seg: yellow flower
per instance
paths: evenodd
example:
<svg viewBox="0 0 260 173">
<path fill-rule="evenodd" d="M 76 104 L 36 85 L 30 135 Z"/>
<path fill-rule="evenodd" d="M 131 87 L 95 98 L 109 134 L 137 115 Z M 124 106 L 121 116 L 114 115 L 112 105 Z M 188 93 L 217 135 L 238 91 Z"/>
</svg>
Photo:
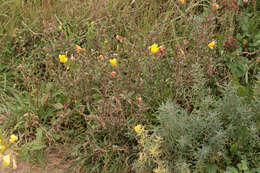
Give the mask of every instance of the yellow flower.
<svg viewBox="0 0 260 173">
<path fill-rule="evenodd" d="M 212 42 L 208 44 L 208 47 L 211 49 L 213 49 L 215 45 L 215 41 L 212 41 Z"/>
<path fill-rule="evenodd" d="M 159 167 L 155 169 L 152 171 L 155 173 L 160 173 L 161 171 Z"/>
<path fill-rule="evenodd" d="M 78 54 L 86 49 L 80 47 L 79 45 L 74 46 L 76 47 L 76 51 Z"/>
<path fill-rule="evenodd" d="M 18 140 L 18 137 L 17 136 L 13 134 L 13 136 L 12 134 L 9 140 L 10 143 L 13 143 Z"/>
<path fill-rule="evenodd" d="M 166 166 L 164 166 L 160 164 L 160 166 L 159 164 L 157 168 L 152 171 L 155 173 L 167 173 L 168 172 L 167 168 L 164 167 Z"/>
<path fill-rule="evenodd" d="M 115 67 L 117 66 L 117 61 L 114 57 L 113 59 L 110 59 L 109 61 L 112 66 Z"/>
<path fill-rule="evenodd" d="M 159 50 L 158 44 L 153 44 L 153 45 L 149 47 L 151 53 L 154 54 L 158 52 Z"/>
<path fill-rule="evenodd" d="M 135 126 L 134 129 L 135 130 L 137 134 L 141 134 L 143 131 L 144 130 L 142 125 L 138 124 L 140 125 Z"/>
<path fill-rule="evenodd" d="M 63 55 L 59 54 L 59 58 L 61 63 L 66 63 L 67 61 L 68 60 L 66 55 Z"/>
<path fill-rule="evenodd" d="M 0 139 L 0 143 L 2 143 L 2 139 Z"/>
<path fill-rule="evenodd" d="M 180 0 L 180 1 L 183 5 L 185 2 L 185 0 Z"/>
<path fill-rule="evenodd" d="M 3 157 L 3 165 L 5 166 L 9 166 L 10 164 L 10 154 L 9 154 Z"/>
<path fill-rule="evenodd" d="M 5 152 L 3 151 L 7 148 L 3 145 L 0 145 L 0 153 Z"/>
</svg>

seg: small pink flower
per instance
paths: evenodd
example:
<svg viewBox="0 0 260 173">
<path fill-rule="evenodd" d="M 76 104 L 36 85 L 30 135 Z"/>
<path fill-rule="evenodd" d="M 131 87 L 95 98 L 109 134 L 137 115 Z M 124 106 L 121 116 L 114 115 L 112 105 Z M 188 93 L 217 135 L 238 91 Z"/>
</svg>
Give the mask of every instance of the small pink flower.
<svg viewBox="0 0 260 173">
<path fill-rule="evenodd" d="M 159 49 L 155 54 L 158 56 L 162 56 L 164 53 L 166 49 L 166 47 L 164 46 L 160 46 Z"/>
<path fill-rule="evenodd" d="M 113 53 L 113 56 L 118 57 L 119 55 L 117 53 Z"/>
<path fill-rule="evenodd" d="M 100 60 L 104 60 L 104 56 L 102 55 L 100 55 L 99 58 Z"/>
<path fill-rule="evenodd" d="M 110 76 L 113 78 L 117 77 L 116 76 L 116 72 L 115 71 L 111 71 L 113 72 L 110 72 Z"/>
<path fill-rule="evenodd" d="M 141 103 L 142 102 L 142 98 L 140 97 L 138 97 L 138 102 Z"/>
<path fill-rule="evenodd" d="M 166 47 L 164 46 L 160 46 L 159 49 L 162 53 L 163 52 L 166 50 Z"/>
<path fill-rule="evenodd" d="M 118 35 L 117 34 L 116 39 L 119 40 L 121 42 L 123 42 L 123 37 Z"/>
<path fill-rule="evenodd" d="M 75 58 L 73 54 L 71 54 L 71 57 L 70 57 L 72 61 L 76 59 Z"/>
</svg>

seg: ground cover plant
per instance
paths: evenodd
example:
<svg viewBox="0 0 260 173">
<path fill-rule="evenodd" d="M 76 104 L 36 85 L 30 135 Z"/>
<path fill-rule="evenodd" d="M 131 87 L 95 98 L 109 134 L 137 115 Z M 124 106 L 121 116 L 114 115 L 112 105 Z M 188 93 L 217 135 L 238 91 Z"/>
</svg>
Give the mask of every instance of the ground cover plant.
<svg viewBox="0 0 260 173">
<path fill-rule="evenodd" d="M 157 173 L 170 172 L 208 172 L 213 173 L 260 172 L 260 65 L 259 49 L 260 45 L 260 5 L 258 0 L 137 0 L 51 0 L 0 0 L 0 89 L 1 161 L 4 168 L 19 170 L 19 162 L 25 160 L 40 166 L 47 165 L 46 158 L 48 154 L 62 151 L 62 159 L 67 165 L 63 172 L 102 172 L 106 173 L 153 172 Z"/>
</svg>

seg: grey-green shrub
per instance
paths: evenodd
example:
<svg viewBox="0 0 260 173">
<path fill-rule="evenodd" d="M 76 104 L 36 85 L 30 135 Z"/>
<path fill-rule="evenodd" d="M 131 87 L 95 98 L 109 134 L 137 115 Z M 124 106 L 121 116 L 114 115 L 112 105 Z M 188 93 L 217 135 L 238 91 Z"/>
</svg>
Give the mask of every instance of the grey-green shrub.
<svg viewBox="0 0 260 173">
<path fill-rule="evenodd" d="M 223 98 L 211 103 L 209 106 L 198 108 L 190 113 L 186 110 L 180 107 L 177 103 L 170 101 L 160 106 L 158 118 L 160 124 L 155 131 L 160 136 L 164 139 L 163 151 L 168 162 L 174 172 L 185 172 L 189 171 L 194 172 L 209 172 L 210 170 L 214 172 L 218 169 L 225 169 L 225 167 L 230 165 L 235 166 L 243 159 L 248 160 L 251 167 L 259 167 L 259 155 L 258 151 L 260 151 L 259 124 L 259 111 L 255 111 L 259 97 L 254 100 L 249 104 L 247 99 L 237 96 L 235 87 L 227 86 L 223 94 Z M 202 100 L 201 105 L 204 105 Z"/>
</svg>

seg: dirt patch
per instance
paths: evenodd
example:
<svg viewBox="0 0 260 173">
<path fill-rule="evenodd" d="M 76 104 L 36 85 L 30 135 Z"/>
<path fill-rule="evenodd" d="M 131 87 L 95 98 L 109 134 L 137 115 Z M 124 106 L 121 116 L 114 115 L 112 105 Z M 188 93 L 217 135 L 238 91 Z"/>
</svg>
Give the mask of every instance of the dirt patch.
<svg viewBox="0 0 260 173">
<path fill-rule="evenodd" d="M 12 167 L 5 168 L 2 164 L 1 162 L 0 166 L 0 173 L 67 173 L 70 165 L 67 161 L 65 163 L 64 156 L 60 153 L 50 153 L 46 155 L 44 159 L 44 166 L 43 166 L 39 164 L 32 164 L 28 162 L 22 162 L 18 160 L 17 162 L 17 169 L 13 170 Z M 70 173 L 73 173 L 73 171 L 70 171 Z"/>
</svg>

